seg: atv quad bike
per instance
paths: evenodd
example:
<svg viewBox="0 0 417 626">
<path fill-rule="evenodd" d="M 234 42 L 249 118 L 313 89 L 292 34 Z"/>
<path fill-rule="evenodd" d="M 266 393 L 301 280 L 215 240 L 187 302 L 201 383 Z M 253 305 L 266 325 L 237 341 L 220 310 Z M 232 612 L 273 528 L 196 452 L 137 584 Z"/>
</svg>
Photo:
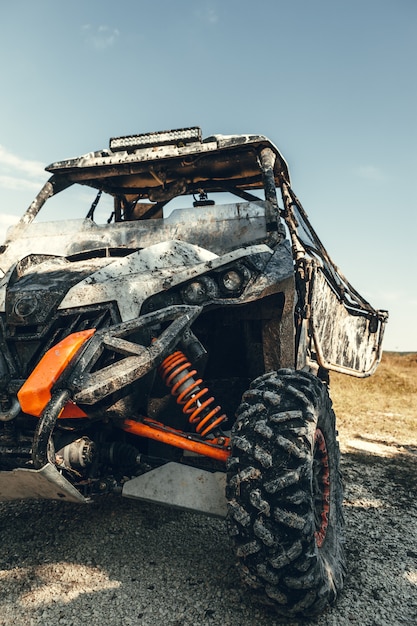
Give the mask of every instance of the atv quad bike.
<svg viewBox="0 0 417 626">
<path fill-rule="evenodd" d="M 279 614 L 311 616 L 321 611 L 342 589 L 344 574 L 342 494 L 334 415 L 328 393 L 328 370 L 364 377 L 372 374 L 380 358 L 386 312 L 376 310 L 355 291 L 328 256 L 291 187 L 287 164 L 276 147 L 263 135 L 201 137 L 199 127 L 110 139 L 110 148 L 53 164 L 45 169 L 52 174 L 18 224 L 10 229 L 0 254 L 0 499 L 45 498 L 87 503 L 96 496 L 111 493 L 225 517 L 242 579 L 262 601 L 274 606 Z M 66 221 L 39 222 L 46 200 L 71 187 L 77 190 L 76 203 L 86 208 L 81 219 L 55 214 Z M 112 199 L 107 221 L 99 223 L 100 197 Z M 86 207 L 85 192 L 95 190 Z"/>
</svg>

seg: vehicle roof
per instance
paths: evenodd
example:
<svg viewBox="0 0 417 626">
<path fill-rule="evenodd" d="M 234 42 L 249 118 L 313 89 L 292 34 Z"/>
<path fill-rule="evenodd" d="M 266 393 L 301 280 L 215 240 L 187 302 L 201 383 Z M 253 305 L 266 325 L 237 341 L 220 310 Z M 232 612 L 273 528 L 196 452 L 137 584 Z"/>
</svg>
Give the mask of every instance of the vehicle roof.
<svg viewBox="0 0 417 626">
<path fill-rule="evenodd" d="M 103 190 L 114 195 L 134 196 L 138 195 L 158 201 L 165 190 L 177 186 L 179 195 L 192 192 L 200 188 L 213 191 L 221 191 L 228 187 L 247 190 L 263 188 L 262 173 L 259 164 L 259 153 L 264 148 L 270 148 L 276 155 L 274 174 L 277 187 L 282 179 L 289 181 L 289 174 L 286 162 L 277 148 L 269 139 L 262 135 L 214 135 L 202 140 L 200 128 L 195 127 L 201 135 L 188 141 L 158 142 L 158 136 L 152 145 L 135 145 L 135 137 L 150 137 L 149 144 L 153 135 L 161 136 L 163 133 L 123 137 L 110 140 L 110 148 L 89 153 L 78 157 L 52 163 L 46 170 L 73 183 L 79 183 Z M 165 135 L 179 131 L 164 131 Z"/>
</svg>

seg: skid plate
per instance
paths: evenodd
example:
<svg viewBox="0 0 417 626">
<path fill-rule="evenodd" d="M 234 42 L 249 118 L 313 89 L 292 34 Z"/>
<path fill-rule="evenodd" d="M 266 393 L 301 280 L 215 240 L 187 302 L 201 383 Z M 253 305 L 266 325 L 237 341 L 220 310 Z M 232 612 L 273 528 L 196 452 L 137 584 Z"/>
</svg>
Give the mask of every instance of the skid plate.
<svg viewBox="0 0 417 626">
<path fill-rule="evenodd" d="M 7 501 L 19 499 L 50 499 L 82 503 L 89 502 L 75 488 L 75 487 L 60 474 L 56 467 L 48 463 L 39 470 L 19 468 L 12 471 L 0 471 L 0 501 Z"/>
<path fill-rule="evenodd" d="M 122 494 L 125 497 L 147 501 L 182 509 L 198 512 L 217 517 L 226 517 L 227 505 L 225 494 L 226 476 L 223 472 L 211 472 L 174 462 L 170 462 L 147 473 L 126 482 L 123 487 Z"/>
</svg>

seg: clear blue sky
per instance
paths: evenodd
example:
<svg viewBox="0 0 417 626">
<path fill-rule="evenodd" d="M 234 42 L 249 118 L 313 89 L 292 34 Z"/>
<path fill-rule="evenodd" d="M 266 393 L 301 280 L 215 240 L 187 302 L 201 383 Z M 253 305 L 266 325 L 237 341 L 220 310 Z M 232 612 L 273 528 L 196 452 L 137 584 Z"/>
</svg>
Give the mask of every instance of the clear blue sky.
<svg viewBox="0 0 417 626">
<path fill-rule="evenodd" d="M 384 347 L 388 350 L 417 351 L 416 235 L 417 231 L 417 0 L 193 0 L 0 0 L 0 207 L 1 239 L 7 226 L 26 208 L 47 176 L 41 169 L 51 162 L 106 147 L 110 136 L 199 125 L 205 134 L 264 133 L 279 147 L 289 163 L 293 186 L 325 246 L 354 287 L 375 306 L 391 311 Z"/>
</svg>

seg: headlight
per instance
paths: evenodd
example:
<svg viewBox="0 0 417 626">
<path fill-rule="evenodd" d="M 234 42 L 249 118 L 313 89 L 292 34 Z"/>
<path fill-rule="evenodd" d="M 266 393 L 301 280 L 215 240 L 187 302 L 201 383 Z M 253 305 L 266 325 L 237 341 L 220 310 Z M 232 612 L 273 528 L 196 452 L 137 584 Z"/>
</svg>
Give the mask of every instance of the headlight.
<svg viewBox="0 0 417 626">
<path fill-rule="evenodd" d="M 237 270 L 231 269 L 224 273 L 221 277 L 222 285 L 227 292 L 235 293 L 241 290 L 243 283 L 243 277 Z"/>
<path fill-rule="evenodd" d="M 184 304 L 198 306 L 212 303 L 214 300 L 218 306 L 221 300 L 230 300 L 241 297 L 252 276 L 251 270 L 242 263 L 238 263 L 228 268 L 221 268 L 210 275 L 199 275 L 181 285 L 174 286 L 166 291 L 155 294 L 146 300 L 143 305 L 141 311 L 141 315 L 173 305 Z"/>
<path fill-rule="evenodd" d="M 184 302 L 195 305 L 201 304 L 207 300 L 218 297 L 218 289 L 214 280 L 209 277 L 203 276 L 192 281 L 182 288 L 181 293 Z"/>
<path fill-rule="evenodd" d="M 22 321 L 31 316 L 37 311 L 39 303 L 38 298 L 36 293 L 30 293 L 21 295 L 16 299 L 13 307 L 13 311 L 14 315 L 18 320 Z"/>
<path fill-rule="evenodd" d="M 251 275 L 249 269 L 242 264 L 238 265 L 223 272 L 220 277 L 220 285 L 223 292 L 230 296 L 240 294 L 243 290 L 249 280 Z"/>
</svg>

